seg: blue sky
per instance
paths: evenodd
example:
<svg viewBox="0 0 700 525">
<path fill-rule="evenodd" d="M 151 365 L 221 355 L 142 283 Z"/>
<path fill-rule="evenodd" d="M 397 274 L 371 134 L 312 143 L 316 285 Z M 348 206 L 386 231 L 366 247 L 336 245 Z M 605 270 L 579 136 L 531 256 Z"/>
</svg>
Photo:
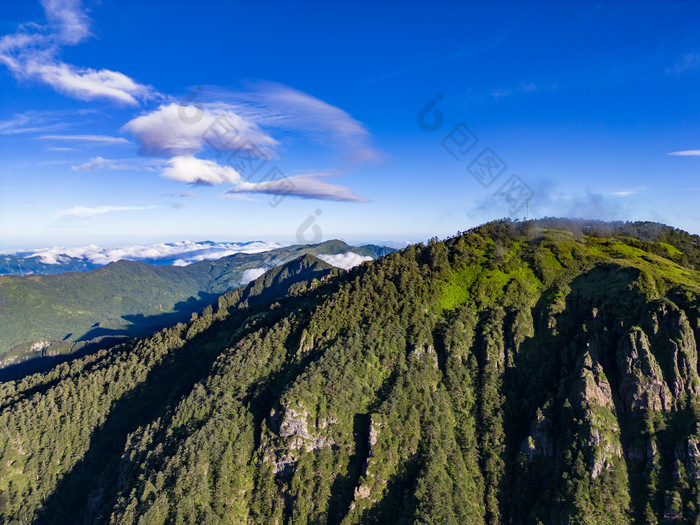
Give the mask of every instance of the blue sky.
<svg viewBox="0 0 700 525">
<path fill-rule="evenodd" d="M 446 236 L 492 219 L 525 216 L 529 201 L 530 215 L 661 221 L 700 234 L 700 5 L 695 2 L 294 2 L 5 0 L 0 25 L 0 249 L 61 245 L 178 241 L 184 239 L 306 241 L 340 238 L 350 241 L 413 241 Z"/>
</svg>

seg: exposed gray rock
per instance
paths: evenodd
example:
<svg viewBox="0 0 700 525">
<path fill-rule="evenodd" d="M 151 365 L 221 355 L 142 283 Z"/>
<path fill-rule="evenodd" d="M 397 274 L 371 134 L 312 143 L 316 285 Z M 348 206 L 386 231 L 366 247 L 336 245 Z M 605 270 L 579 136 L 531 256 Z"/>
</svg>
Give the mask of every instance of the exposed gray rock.
<svg viewBox="0 0 700 525">
<path fill-rule="evenodd" d="M 651 337 L 651 348 L 667 375 L 665 379 L 676 400 L 685 393 L 700 395 L 700 379 L 698 375 L 697 328 L 692 326 L 685 312 L 670 301 L 664 299 L 657 302 L 653 310 L 649 312 L 649 317 L 645 325 L 646 331 Z"/>
<path fill-rule="evenodd" d="M 289 450 L 303 449 L 307 451 L 318 450 L 325 446 L 334 444 L 334 441 L 323 435 L 316 435 L 308 430 L 308 421 L 309 413 L 303 409 L 298 411 L 290 407 L 284 408 L 284 414 L 279 425 L 278 435 L 288 440 L 288 445 Z M 332 418 L 319 423 L 319 429 L 325 429 L 330 425 L 338 423 L 336 419 Z"/>
<path fill-rule="evenodd" d="M 282 437 L 286 437 L 297 436 L 306 439 L 313 439 L 313 436 L 310 435 L 308 431 L 308 424 L 307 422 L 308 412 L 304 411 L 298 412 L 292 408 L 288 408 L 284 411 L 284 415 L 279 428 L 279 435 Z"/>
<path fill-rule="evenodd" d="M 614 408 L 614 403 L 612 397 L 612 390 L 601 365 L 591 356 L 590 352 L 586 352 L 576 388 L 574 390 L 574 398 L 578 403 L 580 408 L 585 409 L 587 405 L 596 405 L 610 408 Z M 593 350 L 596 354 L 598 350 Z"/>
<path fill-rule="evenodd" d="M 687 449 L 689 472 L 691 477 L 696 480 L 700 479 L 700 442 L 697 437 L 689 436 L 687 439 Z"/>
<path fill-rule="evenodd" d="M 660 366 L 651 351 L 649 341 L 645 333 L 639 327 L 634 327 L 619 342 L 617 354 L 617 367 L 621 378 L 619 390 L 625 412 L 634 412 L 649 409 L 666 411 L 672 409 L 672 395 L 664 379 Z"/>
<path fill-rule="evenodd" d="M 552 457 L 554 453 L 554 449 L 551 437 L 551 421 L 544 415 L 542 411 L 538 409 L 535 418 L 532 423 L 531 428 L 530 435 L 525 439 L 521 445 L 521 451 L 526 454 L 528 458 L 528 462 L 531 462 L 534 456 L 539 456 Z"/>
<path fill-rule="evenodd" d="M 432 361 L 437 368 L 438 365 L 438 359 L 437 354 L 434 349 L 432 345 L 420 346 L 422 345 L 418 345 L 412 350 L 412 354 L 419 358 L 425 355 Z"/>
<path fill-rule="evenodd" d="M 297 462 L 297 458 L 291 454 L 283 454 L 276 457 L 273 462 L 273 467 L 275 475 L 280 477 L 287 478 L 291 477 L 291 476 L 295 470 Z"/>
<path fill-rule="evenodd" d="M 368 440 L 368 445 L 369 455 L 371 458 L 374 454 L 373 452 L 373 448 L 376 444 L 382 424 L 373 417 L 371 421 L 370 426 Z"/>
</svg>

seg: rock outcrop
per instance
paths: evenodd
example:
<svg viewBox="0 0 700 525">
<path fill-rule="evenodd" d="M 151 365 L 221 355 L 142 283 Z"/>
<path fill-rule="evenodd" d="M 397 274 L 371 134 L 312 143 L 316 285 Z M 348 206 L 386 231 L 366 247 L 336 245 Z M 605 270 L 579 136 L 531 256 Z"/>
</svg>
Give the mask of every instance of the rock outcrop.
<svg viewBox="0 0 700 525">
<path fill-rule="evenodd" d="M 664 379 L 661 368 L 656 358 L 651 351 L 648 336 L 639 328 L 634 326 L 618 345 L 616 359 L 620 381 L 620 395 L 625 412 L 637 412 L 646 409 L 668 411 L 673 407 L 673 398 L 670 390 Z"/>
</svg>

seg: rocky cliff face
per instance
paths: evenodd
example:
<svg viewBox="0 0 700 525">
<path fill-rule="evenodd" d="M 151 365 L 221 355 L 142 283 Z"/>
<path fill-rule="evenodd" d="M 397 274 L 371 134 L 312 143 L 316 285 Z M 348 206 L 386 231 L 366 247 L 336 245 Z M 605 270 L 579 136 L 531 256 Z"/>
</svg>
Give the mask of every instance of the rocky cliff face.
<svg viewBox="0 0 700 525">
<path fill-rule="evenodd" d="M 565 307 L 554 311 L 545 326 L 554 339 L 569 341 L 568 348 L 559 354 L 559 376 L 550 380 L 550 392 L 532 420 L 529 433 L 519 446 L 527 461 L 519 475 L 533 475 L 541 487 L 552 486 L 552 470 L 566 472 L 574 487 L 606 486 L 612 499 L 597 510 L 591 500 L 577 499 L 574 509 L 558 513 L 560 519 L 576 521 L 571 516 L 586 515 L 585 521 L 604 523 L 635 518 L 643 522 L 692 523 L 700 512 L 700 493 L 698 489 L 698 451 L 695 447 L 700 426 L 697 324 L 700 314 L 697 294 L 675 295 L 678 304 L 669 298 L 638 297 L 632 308 L 619 309 L 619 303 L 608 300 L 603 292 L 588 298 L 575 288 L 568 293 Z M 605 509 L 626 508 L 624 513 L 606 516 Z M 611 505 L 614 498 L 619 505 Z"/>
</svg>

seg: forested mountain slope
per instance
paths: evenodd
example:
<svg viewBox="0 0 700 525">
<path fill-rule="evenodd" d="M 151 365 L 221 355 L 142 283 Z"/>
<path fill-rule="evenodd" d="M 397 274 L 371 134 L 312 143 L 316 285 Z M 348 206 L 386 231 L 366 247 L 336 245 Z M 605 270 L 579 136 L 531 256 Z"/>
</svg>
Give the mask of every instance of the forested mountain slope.
<svg viewBox="0 0 700 525">
<path fill-rule="evenodd" d="M 258 253 L 239 253 L 213 261 L 203 261 L 182 267 L 153 265 L 140 262 L 122 260 L 91 271 L 35 276 L 0 276 L 0 367 L 17 363 L 29 358 L 71 353 L 83 347 L 79 342 L 92 342 L 101 337 L 112 341 L 147 335 L 180 321 L 186 321 L 193 312 L 197 312 L 217 299 L 222 293 L 239 286 L 246 271 L 262 272 L 305 254 L 328 255 L 351 253 L 372 258 L 384 253 L 384 248 L 373 246 L 352 247 L 341 241 L 334 240 L 314 245 L 295 245 Z"/>
<path fill-rule="evenodd" d="M 700 280 L 697 237 L 654 224 L 606 224 L 553 220 L 523 223 L 494 222 L 445 241 L 413 246 L 346 272 L 332 271 L 310 256 L 288 264 L 242 289 L 228 293 L 190 322 L 13 383 L 0 387 L 0 511 L 5 521 L 48 523 L 455 523 L 696 523 L 700 507 L 700 414 L 697 342 L 700 337 Z"/>
</svg>

